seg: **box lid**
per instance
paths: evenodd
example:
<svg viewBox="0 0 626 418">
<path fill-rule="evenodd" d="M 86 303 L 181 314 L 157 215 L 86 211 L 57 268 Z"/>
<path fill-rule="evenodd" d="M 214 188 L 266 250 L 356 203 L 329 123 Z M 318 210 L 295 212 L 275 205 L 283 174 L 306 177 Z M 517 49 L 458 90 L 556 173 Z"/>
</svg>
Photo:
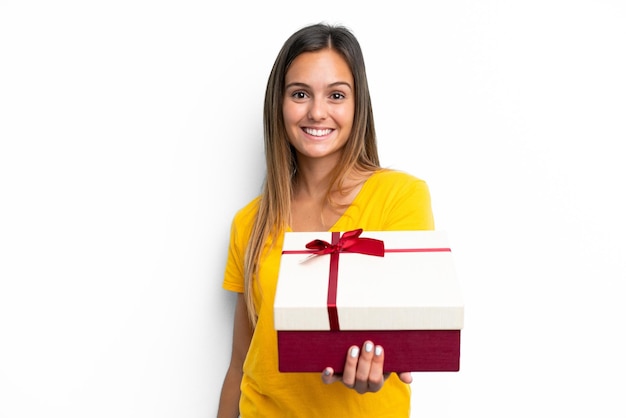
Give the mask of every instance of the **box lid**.
<svg viewBox="0 0 626 418">
<path fill-rule="evenodd" d="M 364 231 L 360 236 L 384 241 L 385 251 L 384 257 L 356 253 L 342 252 L 338 254 L 336 294 L 336 309 L 340 330 L 373 330 L 396 329 L 416 330 L 459 329 L 463 328 L 464 305 L 446 233 L 442 231 Z M 317 239 L 332 243 L 333 237 L 331 232 L 286 232 L 282 251 L 294 251 L 282 254 L 274 306 L 275 326 L 276 330 L 331 330 L 328 305 L 330 254 L 311 256 L 307 253 L 306 244 Z"/>
</svg>

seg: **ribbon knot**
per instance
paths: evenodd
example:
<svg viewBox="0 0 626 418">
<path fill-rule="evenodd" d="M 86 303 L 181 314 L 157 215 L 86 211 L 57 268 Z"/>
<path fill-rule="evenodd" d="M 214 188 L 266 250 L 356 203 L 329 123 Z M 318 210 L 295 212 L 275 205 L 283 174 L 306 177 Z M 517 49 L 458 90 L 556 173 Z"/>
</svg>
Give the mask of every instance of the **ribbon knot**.
<svg viewBox="0 0 626 418">
<path fill-rule="evenodd" d="M 359 236 L 363 232 L 362 228 L 345 232 L 335 243 L 329 243 L 320 239 L 316 239 L 306 244 L 306 249 L 314 250 L 312 255 L 337 254 L 343 252 L 359 253 L 368 255 L 384 257 L 385 251 L 384 246 L 384 242 L 380 240 L 369 238 L 363 238 Z"/>
</svg>

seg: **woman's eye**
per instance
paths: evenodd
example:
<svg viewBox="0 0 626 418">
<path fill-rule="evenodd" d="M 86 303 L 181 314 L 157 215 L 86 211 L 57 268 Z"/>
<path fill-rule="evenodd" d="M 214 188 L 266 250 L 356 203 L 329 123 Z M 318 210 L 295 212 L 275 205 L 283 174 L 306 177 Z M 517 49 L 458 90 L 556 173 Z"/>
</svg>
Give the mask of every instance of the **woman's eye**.
<svg viewBox="0 0 626 418">
<path fill-rule="evenodd" d="M 305 93 L 301 91 L 297 91 L 293 93 L 292 96 L 293 97 L 297 99 L 302 99 L 306 98 L 306 93 Z"/>
<path fill-rule="evenodd" d="M 331 98 L 334 100 L 340 100 L 346 97 L 341 93 L 336 93 L 338 92 L 331 94 Z"/>
</svg>

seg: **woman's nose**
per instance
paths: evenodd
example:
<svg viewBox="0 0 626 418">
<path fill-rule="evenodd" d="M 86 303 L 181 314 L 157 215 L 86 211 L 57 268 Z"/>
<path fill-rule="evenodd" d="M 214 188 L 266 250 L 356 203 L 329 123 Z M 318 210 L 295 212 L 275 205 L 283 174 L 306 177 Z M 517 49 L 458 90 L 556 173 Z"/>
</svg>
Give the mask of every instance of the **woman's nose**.
<svg viewBox="0 0 626 418">
<path fill-rule="evenodd" d="M 310 105 L 308 115 L 309 118 L 314 121 L 324 120 L 327 116 L 328 109 L 327 108 L 327 103 L 322 99 L 315 99 L 310 102 Z"/>
</svg>

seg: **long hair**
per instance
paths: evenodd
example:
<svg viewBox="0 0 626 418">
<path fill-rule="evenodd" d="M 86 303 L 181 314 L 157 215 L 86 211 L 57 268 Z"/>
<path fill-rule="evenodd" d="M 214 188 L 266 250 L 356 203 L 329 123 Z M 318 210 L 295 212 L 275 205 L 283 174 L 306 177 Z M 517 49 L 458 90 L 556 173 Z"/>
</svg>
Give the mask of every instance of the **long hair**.
<svg viewBox="0 0 626 418">
<path fill-rule="evenodd" d="M 362 51 L 357 40 L 350 30 L 342 26 L 334 26 L 321 23 L 302 28 L 289 37 L 278 54 L 270 74 L 266 88 L 263 117 L 264 125 L 264 139 L 266 163 L 266 175 L 259 203 L 258 212 L 251 232 L 244 263 L 245 287 L 245 298 L 251 322 L 255 326 L 257 316 L 253 298 L 253 289 L 266 242 L 271 242 L 284 231 L 290 222 L 291 205 L 297 162 L 294 149 L 290 144 L 285 127 L 282 110 L 285 91 L 285 76 L 293 60 L 302 53 L 331 49 L 340 54 L 349 66 L 353 75 L 355 92 L 355 110 L 353 126 L 338 165 L 331 174 L 330 187 L 326 194 L 329 201 L 332 188 L 341 191 L 347 175 L 355 169 L 362 171 L 373 171 L 379 168 L 379 162 L 371 101 Z"/>
</svg>

